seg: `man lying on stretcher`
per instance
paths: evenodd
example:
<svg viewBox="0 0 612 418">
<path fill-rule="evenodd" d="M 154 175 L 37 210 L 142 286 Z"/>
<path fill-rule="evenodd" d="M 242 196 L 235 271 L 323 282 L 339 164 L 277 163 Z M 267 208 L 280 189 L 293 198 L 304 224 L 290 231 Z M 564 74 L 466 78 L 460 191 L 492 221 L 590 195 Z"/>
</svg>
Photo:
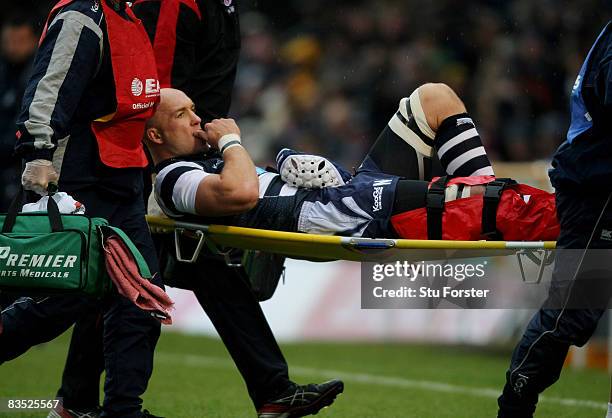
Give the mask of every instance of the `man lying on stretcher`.
<svg viewBox="0 0 612 418">
<path fill-rule="evenodd" d="M 528 186 L 497 180 L 473 121 L 467 113 L 463 103 L 449 87 L 443 84 L 425 84 L 400 101 L 399 107 L 354 175 L 323 157 L 301 154 L 284 148 L 277 156 L 278 173 L 256 167 L 241 144 L 240 130 L 232 119 L 215 119 L 202 129 L 192 101 L 180 90 L 162 89 L 160 106 L 146 127 L 145 140 L 156 165 L 155 198 L 164 212 L 171 217 L 202 222 L 305 233 L 364 237 L 467 240 L 490 239 L 521 240 L 554 240 L 558 233 L 553 194 Z"/>
</svg>

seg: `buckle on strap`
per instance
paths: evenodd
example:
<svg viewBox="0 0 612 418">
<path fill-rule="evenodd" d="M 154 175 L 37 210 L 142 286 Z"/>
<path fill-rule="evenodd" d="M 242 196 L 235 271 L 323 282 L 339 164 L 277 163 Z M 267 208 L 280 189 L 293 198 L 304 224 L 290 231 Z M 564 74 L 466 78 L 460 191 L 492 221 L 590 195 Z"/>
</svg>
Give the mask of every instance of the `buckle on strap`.
<svg viewBox="0 0 612 418">
<path fill-rule="evenodd" d="M 432 186 L 428 191 L 426 197 L 426 209 L 434 211 L 443 211 L 445 202 L 445 190 L 437 188 Z"/>
<path fill-rule="evenodd" d="M 516 184 L 515 180 L 508 178 L 499 178 L 485 185 L 485 192 L 483 198 L 485 202 L 496 202 L 500 199 L 504 189 L 510 185 Z"/>
<path fill-rule="evenodd" d="M 483 198 L 486 202 L 492 202 L 497 201 L 500 199 L 504 189 L 507 183 L 496 180 L 489 183 L 485 186 L 485 190 Z"/>
<path fill-rule="evenodd" d="M 428 240 L 437 240 L 442 239 L 442 219 L 445 203 L 445 189 L 449 179 L 448 176 L 443 176 L 431 184 L 427 192 L 426 199 L 427 227 Z"/>
<path fill-rule="evenodd" d="M 426 207 L 428 210 L 439 211 L 443 211 L 445 203 L 445 194 L 446 186 L 449 180 L 450 180 L 450 176 L 442 176 L 436 181 L 431 183 L 427 191 L 426 198 Z"/>
<path fill-rule="evenodd" d="M 503 234 L 497 229 L 496 220 L 496 216 L 499 203 L 504 190 L 509 185 L 516 184 L 516 181 L 509 178 L 499 178 L 485 185 L 485 192 L 483 196 L 483 204 L 481 228 L 481 239 L 492 240 L 503 240 Z"/>
</svg>

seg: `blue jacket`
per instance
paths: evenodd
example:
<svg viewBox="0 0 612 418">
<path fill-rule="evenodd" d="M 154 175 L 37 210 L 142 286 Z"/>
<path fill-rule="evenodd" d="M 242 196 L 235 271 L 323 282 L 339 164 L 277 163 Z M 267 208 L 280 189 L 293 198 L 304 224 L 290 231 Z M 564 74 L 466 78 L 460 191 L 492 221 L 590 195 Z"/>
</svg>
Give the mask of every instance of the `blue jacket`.
<svg viewBox="0 0 612 418">
<path fill-rule="evenodd" d="M 130 198 L 142 192 L 142 169 L 118 169 L 105 166 L 100 160 L 97 141 L 91 129 L 91 121 L 116 111 L 116 97 L 106 25 L 100 1 L 108 0 L 77 0 L 60 10 L 49 24 L 48 31 L 35 57 L 33 71 L 26 89 L 18 122 L 19 137 L 15 151 L 27 161 L 40 158 L 52 160 L 60 175 L 59 189 L 67 192 L 94 187 L 112 197 Z"/>
<path fill-rule="evenodd" d="M 599 191 L 604 194 L 612 190 L 612 23 L 608 23 L 595 42 L 582 67 L 573 88 L 570 106 L 572 120 L 566 140 L 559 148 L 553 158 L 553 167 L 549 174 L 554 187 L 561 190 L 576 191 Z"/>
</svg>

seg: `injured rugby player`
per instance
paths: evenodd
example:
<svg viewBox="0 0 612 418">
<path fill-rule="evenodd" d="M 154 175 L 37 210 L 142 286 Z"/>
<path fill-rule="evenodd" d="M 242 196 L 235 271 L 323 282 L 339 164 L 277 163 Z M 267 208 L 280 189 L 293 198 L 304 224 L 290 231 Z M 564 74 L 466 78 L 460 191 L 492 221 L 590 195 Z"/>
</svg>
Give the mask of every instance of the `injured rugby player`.
<svg viewBox="0 0 612 418">
<path fill-rule="evenodd" d="M 443 84 L 425 84 L 400 101 L 398 111 L 394 114 L 354 174 L 324 157 L 303 154 L 287 149 L 281 150 L 277 158 L 277 171 L 256 167 L 243 147 L 240 129 L 232 119 L 216 119 L 205 125 L 202 131 L 192 100 L 179 90 L 162 88 L 160 104 L 155 114 L 148 122 L 144 139 L 154 160 L 156 176 L 154 190 L 156 201 L 167 216 L 184 220 L 304 233 L 380 238 L 554 240 L 558 233 L 553 194 L 505 179 L 497 179 L 477 131 L 462 102 L 450 88 Z"/>
</svg>

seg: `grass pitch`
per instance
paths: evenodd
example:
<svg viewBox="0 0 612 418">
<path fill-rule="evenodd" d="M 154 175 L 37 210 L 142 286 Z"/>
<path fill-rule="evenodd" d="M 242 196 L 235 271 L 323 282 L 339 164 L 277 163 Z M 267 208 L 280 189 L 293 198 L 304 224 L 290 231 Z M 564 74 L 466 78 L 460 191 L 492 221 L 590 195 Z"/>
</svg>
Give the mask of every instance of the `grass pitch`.
<svg viewBox="0 0 612 418">
<path fill-rule="evenodd" d="M 322 381 L 332 377 L 344 378 L 345 392 L 332 407 L 324 410 L 317 416 L 333 418 L 395 418 L 490 418 L 496 416 L 496 398 L 502 386 L 510 352 L 492 352 L 473 349 L 395 344 L 353 344 L 304 343 L 298 344 L 284 344 L 282 348 L 289 363 L 292 380 L 302 383 Z M 195 417 L 228 418 L 254 417 L 255 413 L 242 381 L 220 341 L 204 337 L 165 333 L 158 344 L 155 369 L 148 391 L 144 397 L 144 406 L 153 413 L 170 418 Z M 53 342 L 30 350 L 27 354 L 0 367 L 0 398 L 22 399 L 26 398 L 51 399 L 59 384 L 69 338 L 65 335 Z M 604 418 L 609 389 L 607 373 L 599 371 L 577 371 L 565 369 L 559 382 L 548 391 L 540 403 L 536 418 Z M 29 413 L 0 413 L 1 417 L 46 417 L 46 411 L 40 410 Z"/>
</svg>

